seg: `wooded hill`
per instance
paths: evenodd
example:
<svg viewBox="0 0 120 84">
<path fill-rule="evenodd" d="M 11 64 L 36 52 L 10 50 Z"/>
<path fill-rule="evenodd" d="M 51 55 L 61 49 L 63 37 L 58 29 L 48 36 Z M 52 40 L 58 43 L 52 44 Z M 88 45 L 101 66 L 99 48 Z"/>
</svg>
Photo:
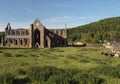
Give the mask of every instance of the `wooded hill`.
<svg viewBox="0 0 120 84">
<path fill-rule="evenodd" d="M 102 42 L 106 40 L 107 41 L 120 41 L 120 17 L 112 17 L 114 18 L 109 18 L 105 19 L 95 22 L 85 25 L 76 27 L 69 29 L 68 30 L 68 37 L 69 41 L 78 41 L 90 43 L 97 43 Z"/>
</svg>

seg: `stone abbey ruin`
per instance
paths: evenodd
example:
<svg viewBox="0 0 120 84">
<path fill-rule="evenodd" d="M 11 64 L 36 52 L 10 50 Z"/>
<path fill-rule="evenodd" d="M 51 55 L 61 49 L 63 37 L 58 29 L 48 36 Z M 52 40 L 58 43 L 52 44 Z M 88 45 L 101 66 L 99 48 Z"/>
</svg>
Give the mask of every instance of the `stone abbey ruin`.
<svg viewBox="0 0 120 84">
<path fill-rule="evenodd" d="M 65 25 L 65 28 L 61 29 L 48 29 L 44 26 L 43 25 L 39 20 L 38 17 L 30 26 L 30 28 L 28 29 L 21 28 L 17 29 L 12 29 L 9 23 L 8 24 L 6 28 L 5 29 L 5 35 L 3 39 L 2 37 L 0 44 L 2 45 L 0 46 L 16 47 L 37 48 L 49 48 L 54 47 L 67 46 L 68 42 L 67 41 L 67 30 Z"/>
</svg>

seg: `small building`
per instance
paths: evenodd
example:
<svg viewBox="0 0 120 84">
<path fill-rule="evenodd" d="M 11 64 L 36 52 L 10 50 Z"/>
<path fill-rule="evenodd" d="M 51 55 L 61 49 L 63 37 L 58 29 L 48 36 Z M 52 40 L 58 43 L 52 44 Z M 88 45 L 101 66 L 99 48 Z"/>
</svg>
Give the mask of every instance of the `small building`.
<svg viewBox="0 0 120 84">
<path fill-rule="evenodd" d="M 65 28 L 59 29 L 48 29 L 40 22 L 38 18 L 30 25 L 30 28 L 26 29 L 28 28 L 24 28 L 12 29 L 9 23 L 8 24 L 6 28 L 5 29 L 5 35 L 3 39 L 1 39 L 0 44 L 4 46 L 13 47 L 22 47 L 37 48 L 46 48 L 44 47 L 48 48 L 55 47 L 63 46 L 67 46 L 68 42 L 67 41 L 67 29 L 65 25 Z"/>
<path fill-rule="evenodd" d="M 108 49 L 111 49 L 112 47 L 112 43 L 111 42 L 107 42 L 103 44 L 104 47 Z"/>
<path fill-rule="evenodd" d="M 113 43 L 112 46 L 112 52 L 116 54 L 119 54 L 120 56 L 120 43 L 116 42 L 118 43 Z"/>
</svg>

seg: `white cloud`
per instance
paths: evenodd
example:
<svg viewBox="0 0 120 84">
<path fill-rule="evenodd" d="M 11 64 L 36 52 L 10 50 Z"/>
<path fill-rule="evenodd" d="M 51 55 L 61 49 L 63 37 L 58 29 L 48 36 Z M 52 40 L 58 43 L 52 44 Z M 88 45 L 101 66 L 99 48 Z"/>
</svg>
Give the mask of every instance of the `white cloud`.
<svg viewBox="0 0 120 84">
<path fill-rule="evenodd" d="M 45 22 L 48 23 L 58 23 L 67 21 L 73 18 L 70 16 L 63 16 L 61 17 L 53 17 L 45 19 Z"/>
<path fill-rule="evenodd" d="M 41 23 L 44 23 L 42 24 L 46 26 L 46 28 L 64 28 L 66 23 L 68 27 L 68 28 L 73 27 L 79 26 L 87 23 L 85 22 L 90 19 L 90 18 L 82 16 L 61 16 L 59 17 L 53 17 L 47 18 L 42 20 Z M 25 28 L 29 29 L 30 28 L 30 24 L 34 21 L 30 22 L 31 21 L 23 22 L 17 22 L 15 17 L 13 17 L 14 20 L 15 21 L 10 23 L 12 28 L 14 29 L 19 28 Z M 0 31 L 4 31 L 7 24 L 8 23 L 4 24 L 0 24 Z"/>
<path fill-rule="evenodd" d="M 43 5 L 46 7 L 52 7 L 63 8 L 70 7 L 70 5 L 69 4 L 65 4 L 61 3 L 63 4 L 58 3 L 60 4 L 52 3 L 47 3 Z"/>
<path fill-rule="evenodd" d="M 34 11 L 30 8 L 26 8 L 25 10 L 29 13 L 32 13 Z"/>
<path fill-rule="evenodd" d="M 80 16 L 62 16 L 60 17 L 54 17 L 48 18 L 43 21 L 43 24 L 44 22 L 46 26 L 50 28 L 51 27 L 57 26 L 56 27 L 58 26 L 61 27 L 64 27 L 64 24 L 68 24 L 68 27 L 72 27 L 82 25 L 83 22 L 81 21 L 86 20 L 86 17 Z"/>
</svg>

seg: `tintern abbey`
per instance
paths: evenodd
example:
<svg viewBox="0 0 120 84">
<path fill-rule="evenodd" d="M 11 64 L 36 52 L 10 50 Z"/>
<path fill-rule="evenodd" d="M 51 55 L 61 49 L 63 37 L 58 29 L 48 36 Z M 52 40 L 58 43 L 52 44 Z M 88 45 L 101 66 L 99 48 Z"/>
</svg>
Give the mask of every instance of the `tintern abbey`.
<svg viewBox="0 0 120 84">
<path fill-rule="evenodd" d="M 2 46 L 15 47 L 19 47 L 34 48 L 49 48 L 54 47 L 67 46 L 68 42 L 67 41 L 67 29 L 65 25 L 65 28 L 61 29 L 48 29 L 40 22 L 38 18 L 30 25 L 30 28 L 28 29 L 21 28 L 17 29 L 12 29 L 9 23 L 8 23 L 6 28 L 5 29 L 5 35 L 3 39 L 1 39 L 1 44 Z"/>
</svg>

